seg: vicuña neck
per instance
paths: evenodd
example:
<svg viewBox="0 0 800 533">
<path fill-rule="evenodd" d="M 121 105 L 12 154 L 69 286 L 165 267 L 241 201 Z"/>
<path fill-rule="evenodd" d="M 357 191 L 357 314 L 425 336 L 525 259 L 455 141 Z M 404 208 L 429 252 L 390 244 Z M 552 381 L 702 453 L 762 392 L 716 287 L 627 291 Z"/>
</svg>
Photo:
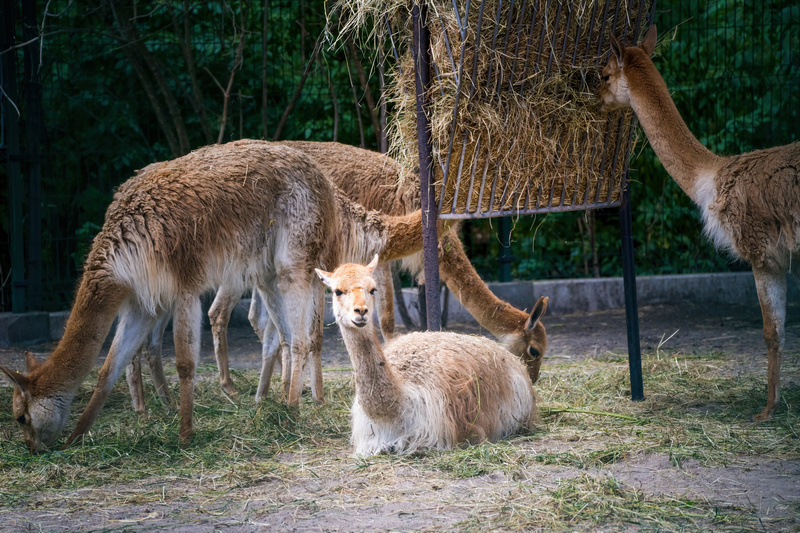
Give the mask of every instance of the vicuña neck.
<svg viewBox="0 0 800 533">
<path fill-rule="evenodd" d="M 374 328 L 369 326 L 359 330 L 340 326 L 341 333 L 353 365 L 356 391 L 362 408 L 369 417 L 378 420 L 387 420 L 396 419 L 400 413 L 402 391 L 400 377 L 386 359 L 378 341 Z"/>
<path fill-rule="evenodd" d="M 336 263 L 350 261 L 360 262 L 367 261 L 377 253 L 381 262 L 389 261 L 402 258 L 422 250 L 422 211 L 418 210 L 408 215 L 392 216 L 376 211 L 368 211 L 362 206 L 348 199 L 341 191 L 337 191 L 337 202 L 341 227 L 338 233 L 343 240 L 341 248 L 342 254 Z M 437 219 L 437 234 L 442 236 L 449 230 L 453 222 L 447 220 Z"/>
<path fill-rule="evenodd" d="M 50 357 L 34 372 L 37 389 L 53 393 L 57 391 L 74 391 L 89 373 L 96 362 L 98 355 L 112 325 L 117 312 L 127 294 L 126 290 L 97 272 L 88 271 L 84 274 L 68 319 L 64 335 Z"/>
<path fill-rule="evenodd" d="M 515 308 L 497 297 L 480 278 L 465 253 L 461 242 L 457 235 L 450 233 L 443 238 L 440 244 L 440 259 L 439 263 L 441 279 L 469 313 L 485 328 L 497 337 L 523 329 L 529 314 Z"/>
<path fill-rule="evenodd" d="M 631 106 L 643 128 L 652 147 L 667 171 L 679 186 L 695 201 L 695 184 L 699 178 L 713 175 L 720 164 L 720 158 L 705 147 L 695 138 L 680 115 L 670 95 L 663 79 L 651 61 L 647 58 L 639 68 L 630 69 L 627 74 L 630 90 Z"/>
</svg>

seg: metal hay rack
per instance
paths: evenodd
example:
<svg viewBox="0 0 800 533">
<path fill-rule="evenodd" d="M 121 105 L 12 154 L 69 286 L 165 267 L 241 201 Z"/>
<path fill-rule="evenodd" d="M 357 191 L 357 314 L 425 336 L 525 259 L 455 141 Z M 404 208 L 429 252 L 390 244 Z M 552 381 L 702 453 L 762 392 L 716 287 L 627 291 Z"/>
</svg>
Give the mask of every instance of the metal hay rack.
<svg viewBox="0 0 800 533">
<path fill-rule="evenodd" d="M 404 6 L 383 14 L 382 26 L 391 44 L 395 62 L 394 83 L 389 92 L 395 118 L 390 128 L 392 155 L 411 169 L 419 163 L 423 212 L 454 219 L 482 218 L 619 207 L 632 399 L 643 399 L 643 392 L 628 177 L 628 165 L 636 127 L 631 111 L 601 115 L 596 94 L 600 71 L 609 54 L 608 34 L 613 33 L 627 43 L 637 42 L 641 31 L 651 24 L 656 5 L 645 0 L 505 0 L 456 1 L 429 0 L 413 3 L 411 21 L 399 14 Z M 432 218 L 425 218 L 424 243 L 428 329 L 441 329 L 436 231 Z"/>
</svg>

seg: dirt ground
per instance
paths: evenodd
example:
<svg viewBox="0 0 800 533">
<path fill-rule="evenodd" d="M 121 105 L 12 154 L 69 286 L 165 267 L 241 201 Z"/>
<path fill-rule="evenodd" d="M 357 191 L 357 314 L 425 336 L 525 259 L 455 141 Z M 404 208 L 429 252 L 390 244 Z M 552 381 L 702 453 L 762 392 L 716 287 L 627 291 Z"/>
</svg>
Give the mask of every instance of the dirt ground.
<svg viewBox="0 0 800 533">
<path fill-rule="evenodd" d="M 446 530 L 474 517 L 475 509 L 492 509 L 519 498 L 535 499 L 564 480 L 587 475 L 587 470 L 554 465 L 535 464 L 524 469 L 526 479 L 511 479 L 501 471 L 454 481 L 444 473 L 385 464 L 376 489 L 373 468 L 353 468 L 346 478 L 333 477 L 324 460 L 283 453 L 274 460 L 296 466 L 308 474 L 290 481 L 276 476 L 250 487 L 229 489 L 213 498 L 206 490 L 213 479 L 198 484 L 174 479 L 169 484 L 169 497 L 155 498 L 138 497 L 143 488 L 119 486 L 81 489 L 63 496 L 63 514 L 49 505 L 43 513 L 30 508 L 23 513 L 0 512 L 0 530 L 130 530 L 211 531 L 337 531 Z M 800 456 L 778 460 L 745 455 L 725 466 L 707 467 L 692 459 L 676 466 L 666 454 L 644 451 L 592 472 L 597 475 L 610 476 L 648 496 L 691 497 L 715 508 L 748 508 L 765 522 L 756 529 L 800 531 Z M 640 307 L 641 350 L 650 353 L 659 347 L 688 352 L 720 351 L 765 374 L 767 365 L 758 307 L 711 307 L 687 304 Z M 542 372 L 557 368 L 560 363 L 595 357 L 608 351 L 626 353 L 627 343 L 624 309 L 544 318 L 550 343 Z M 800 377 L 800 302 L 789 304 L 783 384 L 797 384 Z M 250 328 L 234 328 L 228 333 L 233 368 L 259 368 L 261 348 Z M 335 325 L 326 327 L 323 360 L 327 369 L 350 366 L 349 359 Z M 21 369 L 22 349 L 2 349 L 0 362 Z M 210 333 L 203 333 L 202 362 L 214 364 Z M 449 329 L 471 333 L 484 333 L 477 325 L 451 324 Z M 102 509 L 93 509 L 90 502 L 100 490 L 106 503 Z M 28 348 L 46 354 L 53 343 Z M 539 452 L 551 445 L 546 438 L 535 443 Z M 168 359 L 173 352 L 170 339 L 165 349 Z M 344 451 L 328 460 L 340 460 L 349 454 Z"/>
</svg>

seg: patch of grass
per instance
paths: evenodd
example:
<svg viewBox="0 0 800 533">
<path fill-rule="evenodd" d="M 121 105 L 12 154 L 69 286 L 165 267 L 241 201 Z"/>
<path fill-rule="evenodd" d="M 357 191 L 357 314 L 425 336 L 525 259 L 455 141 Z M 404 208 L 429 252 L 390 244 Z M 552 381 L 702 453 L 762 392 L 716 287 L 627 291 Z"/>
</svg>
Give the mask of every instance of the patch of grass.
<svg viewBox="0 0 800 533">
<path fill-rule="evenodd" d="M 65 496 L 114 486 L 106 497 L 127 503 L 163 501 L 165 486 L 171 487 L 174 499 L 214 502 L 241 488 L 281 480 L 283 487 L 312 482 L 329 483 L 328 493 L 353 492 L 353 503 L 401 482 L 408 472 L 441 487 L 453 483 L 480 484 L 491 478 L 503 491 L 470 493 L 471 517 L 462 524 L 464 529 L 645 529 L 688 530 L 756 527 L 756 512 L 731 507 L 719 508 L 687 498 L 646 496 L 602 473 L 609 466 L 647 453 L 664 454 L 677 468 L 691 458 L 706 466 L 722 466 L 744 455 L 756 455 L 765 460 L 798 459 L 800 386 L 784 386 L 781 404 L 773 420 L 755 425 L 748 417 L 762 408 L 766 393 L 763 380 L 717 352 L 690 356 L 662 351 L 643 358 L 646 400 L 630 402 L 627 360 L 606 357 L 548 366 L 537 384 L 543 421 L 533 430 L 498 443 L 462 446 L 450 451 L 401 456 L 353 458 L 349 443 L 352 382 L 348 374 L 325 377 L 325 405 L 317 406 L 305 395 L 299 408 L 289 408 L 277 399 L 278 383 L 273 383 L 269 397 L 258 406 L 253 402 L 258 373 L 235 371 L 234 378 L 240 396 L 231 400 L 220 391 L 215 367 L 200 367 L 195 391 L 195 439 L 188 447 L 179 447 L 177 411 L 164 408 L 147 381 L 148 416 L 133 413 L 125 382 L 120 381 L 83 444 L 30 457 L 10 413 L 10 388 L 0 393 L 0 510 L 55 505 Z M 85 381 L 76 399 L 69 431 L 91 396 L 96 374 Z M 344 504 L 334 498 L 313 501 L 319 507 Z M 361 476 L 358 490 L 348 486 L 353 476 Z M 274 501 L 269 510 L 296 504 Z M 174 374 L 169 377 L 177 398 L 177 386 Z"/>
<path fill-rule="evenodd" d="M 178 438 L 179 420 L 177 410 L 164 408 L 153 390 L 148 390 L 148 415 L 140 416 L 133 412 L 124 379 L 117 384 L 92 429 L 82 443 L 61 451 L 55 450 L 35 456 L 29 455 L 10 416 L 10 395 L 3 394 L 0 400 L 0 422 L 7 437 L 0 444 L 0 468 L 5 474 L 0 491 L 0 505 L 12 504 L 28 494 L 46 490 L 69 490 L 110 483 L 129 483 L 153 477 L 192 479 L 201 471 L 230 486 L 244 486 L 272 474 L 276 466 L 270 461 L 278 453 L 310 447 L 325 450 L 345 444 L 349 435 L 349 402 L 352 394 L 347 384 L 340 381 L 327 382 L 324 389 L 329 402 L 325 409 L 319 409 L 308 399 L 298 408 L 291 408 L 276 399 L 277 380 L 269 397 L 257 406 L 249 393 L 233 403 L 222 393 L 216 379 L 216 369 L 201 369 L 195 386 L 194 439 L 190 446 L 181 448 Z M 82 385 L 72 409 L 71 428 L 91 397 L 95 374 Z M 257 382 L 257 374 L 236 372 L 237 383 L 249 388 L 249 381 Z M 178 397 L 176 385 L 171 392 Z"/>
</svg>

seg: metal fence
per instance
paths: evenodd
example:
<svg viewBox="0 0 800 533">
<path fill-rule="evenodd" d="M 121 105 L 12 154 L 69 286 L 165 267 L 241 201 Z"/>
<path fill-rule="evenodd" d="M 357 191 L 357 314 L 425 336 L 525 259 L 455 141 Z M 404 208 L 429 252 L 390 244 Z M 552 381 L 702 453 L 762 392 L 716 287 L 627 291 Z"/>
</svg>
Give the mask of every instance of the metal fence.
<svg viewBox="0 0 800 533">
<path fill-rule="evenodd" d="M 0 311 L 12 310 L 12 290 L 22 297 L 23 309 L 62 310 L 70 305 L 84 255 L 110 201 L 113 188 L 150 162 L 176 157 L 166 131 L 170 130 L 180 151 L 180 135 L 185 134 L 189 150 L 217 140 L 225 114 L 224 141 L 242 137 L 272 138 L 291 100 L 297 98 L 280 131 L 280 139 L 332 140 L 378 148 L 371 105 L 378 105 L 378 62 L 373 54 L 358 49 L 362 70 L 376 98 L 368 103 L 351 46 L 329 48 L 323 31 L 327 14 L 324 0 L 202 3 L 111 0 L 92 2 L 0 0 L 0 75 L 3 91 L 0 108 Z M 800 139 L 800 7 L 793 0 L 658 0 L 654 16 L 662 41 L 654 58 L 691 130 L 711 149 L 725 155 Z M 640 139 L 631 162 L 631 185 L 637 271 L 665 273 L 737 268 L 715 252 L 701 235 L 695 207 L 672 182 Z M 543 277 L 620 273 L 617 209 L 596 211 L 597 227 L 590 232 L 579 213 L 556 213 L 543 218 L 520 217 L 514 226 L 513 275 Z M 492 278 L 497 270 L 497 228 L 467 223 L 466 239 L 481 274 Z M 42 139 L 36 141 L 35 84 L 41 88 Z M 198 90 L 194 87 L 183 44 L 190 41 Z M 546 257 L 536 256 L 530 242 L 545 239 Z M 581 257 L 583 244 L 596 239 L 596 250 Z M 34 24 L 24 25 L 23 11 L 32 7 Z M 321 34 L 323 45 L 317 58 L 309 62 Z M 35 181 L 37 164 L 42 177 L 39 193 Z M 35 267 L 37 250 L 41 255 L 41 276 Z M 461 153 L 449 165 L 458 167 Z M 10 138 L 17 129 L 18 146 Z M 554 268 L 544 261 L 562 261 Z M 490 235 L 479 243 L 476 234 Z M 238 43 L 244 42 L 238 63 Z M 233 71 L 233 84 L 224 98 Z M 592 255 L 599 268 L 591 269 Z"/>
</svg>

